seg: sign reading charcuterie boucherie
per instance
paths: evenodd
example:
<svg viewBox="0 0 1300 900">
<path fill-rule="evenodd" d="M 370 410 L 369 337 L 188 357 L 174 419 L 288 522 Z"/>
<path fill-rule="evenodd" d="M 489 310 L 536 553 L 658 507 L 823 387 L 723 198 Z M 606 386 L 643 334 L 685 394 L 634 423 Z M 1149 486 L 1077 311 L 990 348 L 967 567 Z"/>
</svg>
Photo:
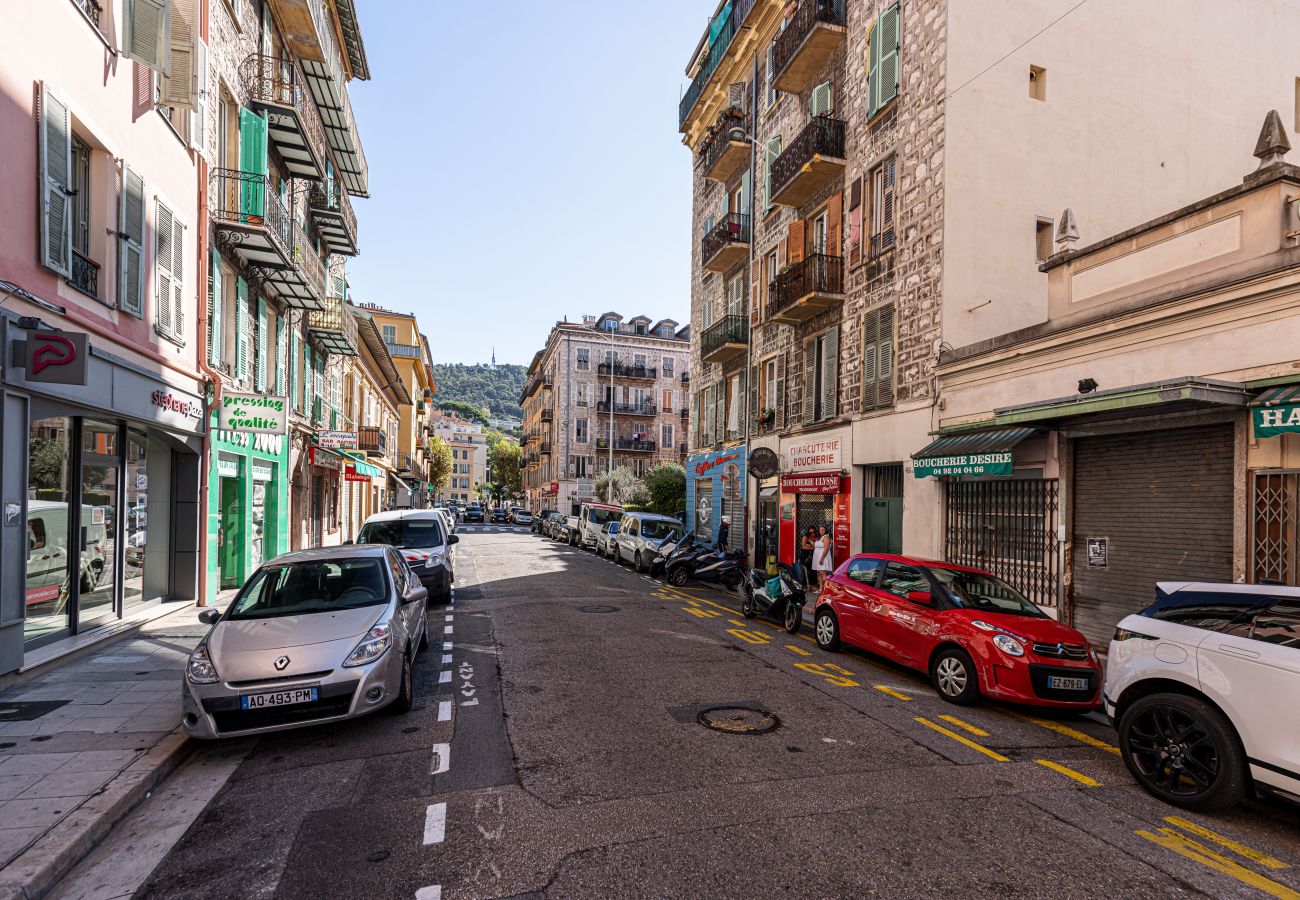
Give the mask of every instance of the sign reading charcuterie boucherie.
<svg viewBox="0 0 1300 900">
<path fill-rule="evenodd" d="M 1013 471 L 1012 452 L 1008 450 L 987 453 L 928 458 L 917 458 L 913 461 L 915 477 L 968 476 L 1011 475 Z"/>
<path fill-rule="evenodd" d="M 287 428 L 287 416 L 286 401 L 284 397 L 225 391 L 221 396 L 218 428 L 229 431 L 284 435 Z"/>
<path fill-rule="evenodd" d="M 785 449 L 789 471 L 842 469 L 841 442 L 839 437 L 804 441 L 787 445 Z"/>
<path fill-rule="evenodd" d="M 1255 438 L 1267 438 L 1286 433 L 1300 432 L 1300 404 L 1284 404 L 1275 406 L 1256 407 L 1252 409 L 1252 418 Z"/>
</svg>

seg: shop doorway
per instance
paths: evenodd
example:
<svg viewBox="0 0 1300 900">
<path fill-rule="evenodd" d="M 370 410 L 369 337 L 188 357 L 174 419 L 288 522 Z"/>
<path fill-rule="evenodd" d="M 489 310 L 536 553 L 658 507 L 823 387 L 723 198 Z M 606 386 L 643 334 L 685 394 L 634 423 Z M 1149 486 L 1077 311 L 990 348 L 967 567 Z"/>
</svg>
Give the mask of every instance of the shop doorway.
<svg viewBox="0 0 1300 900">
<path fill-rule="evenodd" d="M 1300 471 L 1294 470 L 1259 471 L 1252 473 L 1252 494 L 1253 524 L 1251 536 L 1251 582 L 1258 584 L 1267 579 L 1292 586 L 1300 584 Z"/>
<path fill-rule="evenodd" d="M 82 420 L 81 439 L 81 521 L 71 538 L 79 547 L 83 562 L 79 583 L 78 610 L 78 625 L 86 625 L 116 613 L 116 573 L 119 548 L 116 540 L 118 514 L 122 507 L 119 495 L 120 448 L 121 430 L 117 423 L 87 419 Z"/>
<path fill-rule="evenodd" d="M 239 489 L 240 483 L 237 478 L 223 477 L 219 479 L 220 519 L 219 549 L 220 583 L 222 588 L 239 587 L 242 582 L 239 556 L 246 539 L 243 524 L 244 511 Z"/>
<path fill-rule="evenodd" d="M 757 508 L 757 518 L 755 538 L 755 565 L 766 567 L 770 562 L 775 563 L 778 553 L 778 505 L 777 486 L 760 487 Z"/>
<path fill-rule="evenodd" d="M 323 476 L 311 475 L 310 480 L 311 499 L 310 504 L 311 509 L 309 522 L 310 536 L 310 547 L 316 548 L 322 545 L 323 537 L 324 501 L 325 497 Z"/>
<path fill-rule="evenodd" d="M 1037 605 L 1047 608 L 1059 608 L 1062 583 L 1061 546 L 1059 538 L 1059 485 L 1055 479 L 972 479 L 964 481 L 950 481 L 946 483 L 945 557 L 947 561 L 990 571 L 1013 585 Z"/>
<path fill-rule="evenodd" d="M 904 474 L 902 464 L 866 466 L 864 482 L 862 552 L 873 552 L 898 554 L 902 553 L 903 496 Z"/>
<path fill-rule="evenodd" d="M 250 573 L 262 564 L 266 556 L 265 535 L 266 504 L 267 498 L 267 482 L 261 480 L 253 481 L 250 515 L 249 569 Z"/>
</svg>

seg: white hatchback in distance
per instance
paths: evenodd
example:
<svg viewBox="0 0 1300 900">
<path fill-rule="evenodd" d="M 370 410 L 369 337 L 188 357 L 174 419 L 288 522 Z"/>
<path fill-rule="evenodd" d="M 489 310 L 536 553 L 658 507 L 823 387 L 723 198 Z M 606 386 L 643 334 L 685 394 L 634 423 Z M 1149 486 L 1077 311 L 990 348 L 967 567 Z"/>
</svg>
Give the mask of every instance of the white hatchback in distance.
<svg viewBox="0 0 1300 900">
<path fill-rule="evenodd" d="M 1154 605 L 1121 621 L 1110 645 L 1103 696 L 1106 712 L 1116 724 L 1124 762 L 1143 789 L 1167 802 L 1190 809 L 1215 810 L 1235 804 L 1257 785 L 1300 796 L 1300 588 L 1269 585 L 1159 582 Z"/>
</svg>

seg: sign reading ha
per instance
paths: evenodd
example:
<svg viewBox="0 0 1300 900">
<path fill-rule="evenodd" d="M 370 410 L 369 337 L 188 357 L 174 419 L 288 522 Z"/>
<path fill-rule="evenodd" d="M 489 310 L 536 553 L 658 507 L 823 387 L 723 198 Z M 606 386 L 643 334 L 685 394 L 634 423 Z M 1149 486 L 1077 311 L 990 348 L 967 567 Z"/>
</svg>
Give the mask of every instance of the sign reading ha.
<svg viewBox="0 0 1300 900">
<path fill-rule="evenodd" d="M 1273 437 L 1286 433 L 1300 432 L 1300 404 L 1287 404 L 1270 407 L 1257 407 L 1252 409 L 1252 416 L 1255 438 Z"/>
</svg>

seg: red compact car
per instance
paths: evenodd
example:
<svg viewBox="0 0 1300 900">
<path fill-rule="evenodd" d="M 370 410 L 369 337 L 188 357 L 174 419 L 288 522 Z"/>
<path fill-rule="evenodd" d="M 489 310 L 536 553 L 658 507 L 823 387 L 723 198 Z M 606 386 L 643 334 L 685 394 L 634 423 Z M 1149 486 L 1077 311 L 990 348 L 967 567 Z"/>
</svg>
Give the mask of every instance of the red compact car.
<svg viewBox="0 0 1300 900">
<path fill-rule="evenodd" d="M 929 674 L 941 698 L 957 704 L 971 703 L 981 696 L 1036 706 L 1087 710 L 1099 707 L 1103 667 L 1082 633 L 1047 616 L 1014 588 L 991 573 L 959 565 L 884 554 L 864 554 L 853 557 L 826 582 L 818 601 L 815 622 L 816 641 L 822 649 L 834 651 L 844 642 Z"/>
</svg>

